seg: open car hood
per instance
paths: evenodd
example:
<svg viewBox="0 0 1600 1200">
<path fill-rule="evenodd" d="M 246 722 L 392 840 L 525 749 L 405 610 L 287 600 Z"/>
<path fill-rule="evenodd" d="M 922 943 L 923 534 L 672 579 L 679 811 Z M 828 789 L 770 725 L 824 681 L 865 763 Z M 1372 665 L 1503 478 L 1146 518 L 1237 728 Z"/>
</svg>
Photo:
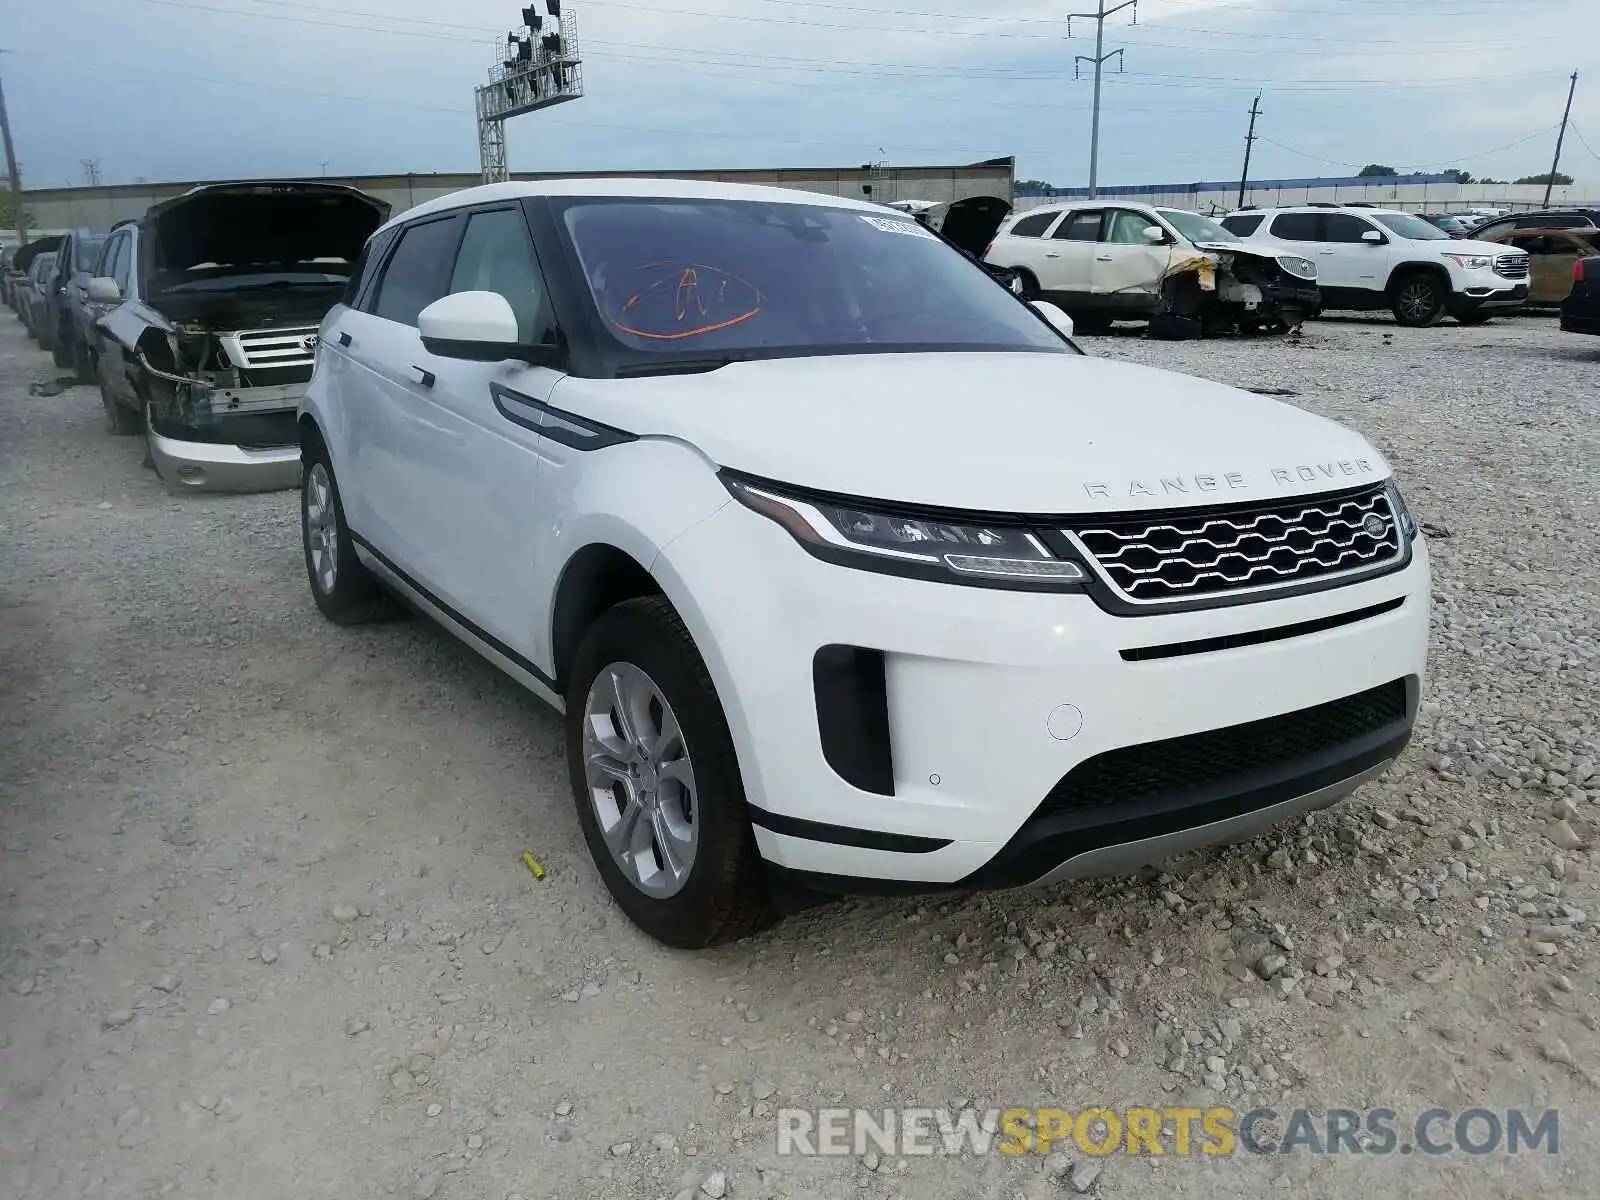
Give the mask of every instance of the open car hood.
<svg viewBox="0 0 1600 1200">
<path fill-rule="evenodd" d="M 10 264 L 14 269 L 28 273 L 33 262 L 40 254 L 57 251 L 64 239 L 64 235 L 53 235 L 34 240 L 21 246 L 11 255 Z"/>
<path fill-rule="evenodd" d="M 205 185 L 151 207 L 145 215 L 144 251 L 151 293 L 159 292 L 199 268 L 209 268 L 211 274 L 248 273 L 282 266 L 323 261 L 327 270 L 348 272 L 369 236 L 388 218 L 391 205 L 350 186 L 304 181 L 263 181 Z"/>
</svg>

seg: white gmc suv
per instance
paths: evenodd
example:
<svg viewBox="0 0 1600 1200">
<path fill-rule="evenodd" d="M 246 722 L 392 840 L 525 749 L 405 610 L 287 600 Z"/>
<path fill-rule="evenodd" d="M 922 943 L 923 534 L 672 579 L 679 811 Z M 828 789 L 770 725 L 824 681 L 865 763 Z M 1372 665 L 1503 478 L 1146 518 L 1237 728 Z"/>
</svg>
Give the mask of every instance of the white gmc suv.
<svg viewBox="0 0 1600 1200">
<path fill-rule="evenodd" d="M 1413 214 L 1361 205 L 1340 206 L 1329 203 L 1295 207 L 1242 209 L 1223 217 L 1220 224 L 1250 243 L 1302 255 L 1314 262 L 1324 309 L 1390 310 L 1400 325 L 1419 327 L 1435 324 L 1447 313 L 1463 324 L 1475 324 L 1526 305 L 1528 297 L 1529 255 L 1501 244 L 1451 239 L 1446 232 Z"/>
<path fill-rule="evenodd" d="M 500 184 L 460 192 L 409 211 L 372 235 L 344 301 L 327 315 L 302 413 L 304 553 L 315 603 L 337 623 L 376 618 L 394 594 L 427 613 L 563 714 L 577 818 L 607 888 L 636 924 L 670 945 L 701 947 L 755 930 L 774 910 L 821 893 L 1010 887 L 1128 869 L 1331 803 L 1385 768 L 1408 742 L 1424 674 L 1429 604 L 1428 555 L 1385 459 L 1358 433 L 1267 398 L 1177 374 L 1082 355 L 1061 312 L 1025 302 L 913 220 L 862 202 L 786 190 L 662 180 L 605 179 Z"/>
</svg>

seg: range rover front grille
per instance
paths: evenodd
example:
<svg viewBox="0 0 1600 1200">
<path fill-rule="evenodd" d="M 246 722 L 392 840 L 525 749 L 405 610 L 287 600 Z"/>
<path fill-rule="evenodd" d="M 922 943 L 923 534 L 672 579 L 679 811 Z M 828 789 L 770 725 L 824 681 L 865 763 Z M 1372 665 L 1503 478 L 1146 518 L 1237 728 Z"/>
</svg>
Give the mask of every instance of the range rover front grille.
<svg viewBox="0 0 1600 1200">
<path fill-rule="evenodd" d="M 1151 804 L 1182 803 L 1192 792 L 1232 788 L 1247 789 L 1258 772 L 1287 767 L 1353 744 L 1406 718 L 1409 707 L 1405 680 L 1397 680 L 1360 693 L 1280 715 L 1217 729 L 1107 751 L 1089 758 L 1068 772 L 1052 789 L 1033 816 L 1037 818 L 1119 805 L 1148 808 Z"/>
<path fill-rule="evenodd" d="M 234 365 L 246 369 L 286 367 L 308 367 L 313 364 L 317 327 L 308 327 L 236 332 L 221 335 L 220 339 Z"/>
<path fill-rule="evenodd" d="M 1192 600 L 1244 590 L 1297 584 L 1382 565 L 1401 556 L 1403 544 L 1386 490 L 1378 489 L 1195 514 L 1181 510 L 1127 517 L 1110 516 L 1063 532 L 1086 551 L 1108 584 L 1127 601 L 1148 604 Z"/>
<path fill-rule="evenodd" d="M 1513 279 L 1522 279 L 1528 277 L 1530 259 L 1528 255 L 1523 253 L 1503 254 L 1496 257 L 1494 263 L 1494 272 L 1504 278 Z"/>
</svg>

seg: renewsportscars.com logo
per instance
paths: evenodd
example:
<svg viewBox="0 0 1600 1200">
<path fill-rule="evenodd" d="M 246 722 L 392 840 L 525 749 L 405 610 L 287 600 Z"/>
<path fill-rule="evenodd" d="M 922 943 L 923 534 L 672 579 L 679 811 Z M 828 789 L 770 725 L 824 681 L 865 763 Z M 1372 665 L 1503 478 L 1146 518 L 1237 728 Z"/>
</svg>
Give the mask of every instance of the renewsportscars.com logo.
<svg viewBox="0 0 1600 1200">
<path fill-rule="evenodd" d="M 861 1156 L 873 1151 L 888 1156 L 1025 1155 L 1072 1149 L 1089 1156 L 1131 1155 L 1226 1156 L 1238 1153 L 1285 1155 L 1412 1155 L 1559 1153 L 1559 1111 L 1511 1108 L 1427 1109 L 1409 1120 L 1388 1108 L 1277 1111 L 1273 1109 L 1096 1107 L 1081 1109 L 1015 1107 L 989 1110 L 927 1108 L 873 1109 L 778 1109 L 776 1151 L 783 1156 Z"/>
</svg>

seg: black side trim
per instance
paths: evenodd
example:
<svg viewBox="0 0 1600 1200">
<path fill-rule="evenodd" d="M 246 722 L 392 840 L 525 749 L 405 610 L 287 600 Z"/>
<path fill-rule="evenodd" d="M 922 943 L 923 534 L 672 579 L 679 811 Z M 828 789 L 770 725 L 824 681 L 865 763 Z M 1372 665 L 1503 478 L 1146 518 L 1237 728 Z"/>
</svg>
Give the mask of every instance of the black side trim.
<svg viewBox="0 0 1600 1200">
<path fill-rule="evenodd" d="M 1236 648 L 1307 635 L 1372 618 L 1397 609 L 1405 603 L 1405 596 L 1346 613 L 1269 629 L 1215 637 L 1188 642 L 1122 649 L 1119 654 L 1126 661 L 1134 662 L 1170 658 Z"/>
<path fill-rule="evenodd" d="M 467 618 L 413 578 L 370 542 L 354 531 L 350 531 L 351 539 L 426 600 L 485 644 L 546 686 L 559 693 L 560 689 L 552 677 L 518 652 Z"/>
<path fill-rule="evenodd" d="M 635 434 L 572 414 L 497 383 L 490 383 L 490 390 L 496 407 L 502 415 L 514 423 L 540 433 L 554 441 L 582 451 L 593 451 L 637 440 Z"/>
<path fill-rule="evenodd" d="M 915 835 L 901 834 L 822 823 L 770 812 L 746 804 L 752 823 L 771 832 L 818 842 L 900 853 L 918 854 L 935 852 L 951 844 L 951 840 Z"/>
<path fill-rule="evenodd" d="M 820 740 L 825 760 L 843 780 L 864 791 L 891 797 L 895 793 L 883 652 L 877 650 L 847 645 L 825 645 L 816 651 L 813 661 L 813 682 Z"/>
</svg>

